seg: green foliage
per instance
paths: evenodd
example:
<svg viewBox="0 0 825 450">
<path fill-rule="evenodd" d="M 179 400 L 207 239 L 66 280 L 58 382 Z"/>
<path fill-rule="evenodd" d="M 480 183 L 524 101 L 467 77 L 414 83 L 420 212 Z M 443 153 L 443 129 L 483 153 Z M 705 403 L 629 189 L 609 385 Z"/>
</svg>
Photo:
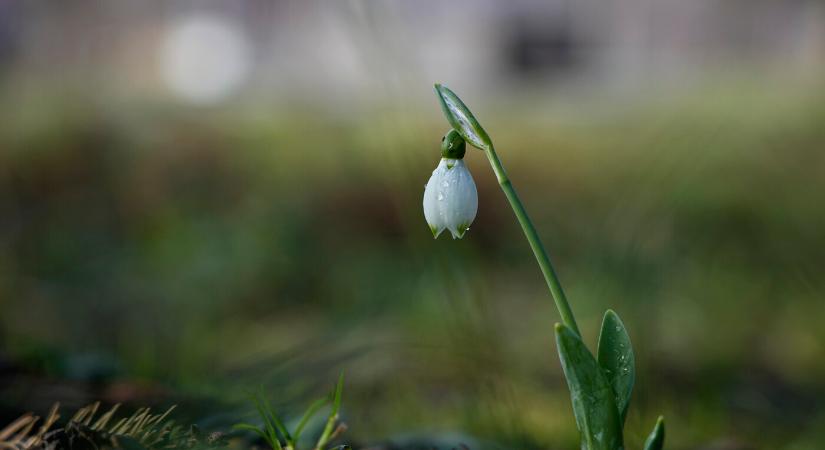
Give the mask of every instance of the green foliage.
<svg viewBox="0 0 825 450">
<path fill-rule="evenodd" d="M 582 448 L 589 450 L 620 450 L 623 445 L 621 421 L 616 405 L 614 392 L 601 368 L 578 336 L 565 325 L 557 324 L 555 329 L 557 346 L 563 369 L 570 391 L 576 422 L 583 441 Z"/>
<path fill-rule="evenodd" d="M 306 410 L 291 434 L 287 428 L 275 412 L 266 398 L 262 389 L 253 397 L 253 401 L 263 423 L 263 428 L 247 423 L 234 424 L 233 429 L 253 432 L 266 442 L 274 450 L 297 450 L 300 438 L 307 425 L 320 409 L 327 405 L 331 405 L 330 412 L 323 430 L 312 450 L 325 450 L 328 443 L 346 431 L 346 425 L 338 421 L 343 388 L 343 371 L 339 376 L 335 389 L 327 396 L 313 402 Z M 349 448 L 347 446 L 340 446 L 335 449 Z"/>
<path fill-rule="evenodd" d="M 644 450 L 662 450 L 665 436 L 665 432 L 664 417 L 660 415 L 654 428 L 654 429 L 648 437 L 644 445 Z"/>
<path fill-rule="evenodd" d="M 339 376 L 336 387 L 332 394 L 332 407 L 322 434 L 315 447 L 316 450 L 322 450 L 329 441 L 342 432 L 345 431 L 345 427 L 334 428 L 339 416 L 342 396 L 344 375 L 343 371 Z"/>
<path fill-rule="evenodd" d="M 588 450 L 604 449 L 609 450 L 620 450 L 624 448 L 622 433 L 622 425 L 626 416 L 635 380 L 635 358 L 630 339 L 622 321 L 614 311 L 608 310 L 604 316 L 598 344 L 597 361 L 592 355 L 578 336 L 562 324 L 556 324 L 556 335 L 558 351 L 569 387 L 577 424 L 582 437 L 582 448 Z M 653 432 L 646 442 L 645 450 L 662 450 L 664 442 L 664 422 L 661 416 Z"/>
<path fill-rule="evenodd" d="M 615 394 L 615 403 L 621 415 L 622 423 L 624 423 L 629 405 L 635 380 L 635 359 L 629 336 L 622 321 L 614 311 L 608 310 L 604 316 L 598 343 L 597 360 Z"/>
</svg>

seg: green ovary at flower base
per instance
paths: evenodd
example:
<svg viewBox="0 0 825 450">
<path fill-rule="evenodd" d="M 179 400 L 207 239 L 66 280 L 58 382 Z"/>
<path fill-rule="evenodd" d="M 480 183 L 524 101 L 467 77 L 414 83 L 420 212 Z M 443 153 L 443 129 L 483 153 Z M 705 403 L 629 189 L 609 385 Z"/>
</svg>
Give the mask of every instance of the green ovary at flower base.
<svg viewBox="0 0 825 450">
<path fill-rule="evenodd" d="M 425 216 L 435 237 L 445 229 L 449 229 L 454 237 L 462 237 L 466 229 L 475 217 L 477 206 L 477 197 L 475 185 L 463 162 L 465 141 L 485 152 L 498 181 L 521 226 L 539 265 L 563 322 L 555 327 L 556 342 L 563 370 L 568 383 L 576 424 L 581 435 L 583 450 L 624 450 L 623 427 L 635 379 L 635 358 L 626 329 L 616 313 L 609 309 L 605 314 L 598 343 L 597 358 L 591 353 L 583 342 L 571 308 L 544 247 L 496 152 L 489 136 L 459 97 L 446 87 L 436 84 L 435 89 L 446 117 L 453 129 L 446 134 L 442 146 L 442 159 L 425 188 L 424 203 Z M 664 422 L 660 417 L 643 450 L 662 450 L 664 438 Z"/>
</svg>

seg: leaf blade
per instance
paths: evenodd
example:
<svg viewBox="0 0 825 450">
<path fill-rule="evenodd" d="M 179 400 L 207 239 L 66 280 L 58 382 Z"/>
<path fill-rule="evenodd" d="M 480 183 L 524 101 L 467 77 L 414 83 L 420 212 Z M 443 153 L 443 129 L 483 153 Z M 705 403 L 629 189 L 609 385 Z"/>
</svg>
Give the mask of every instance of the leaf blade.
<svg viewBox="0 0 825 450">
<path fill-rule="evenodd" d="M 664 445 L 665 433 L 664 417 L 660 415 L 653 430 L 646 440 L 644 446 L 644 450 L 662 450 Z"/>
<path fill-rule="evenodd" d="M 576 422 L 582 438 L 582 448 L 589 450 L 616 450 L 623 447 L 622 428 L 612 389 L 597 362 L 576 333 L 563 324 L 555 324 L 556 339 L 559 355 L 570 392 Z"/>
<path fill-rule="evenodd" d="M 315 446 L 316 450 L 323 450 L 326 445 L 332 437 L 335 424 L 338 420 L 342 397 L 344 377 L 344 372 L 341 371 L 334 391 L 331 396 L 332 402 L 332 407 L 323 431 Z"/>
<path fill-rule="evenodd" d="M 340 409 L 342 399 L 342 395 L 344 380 L 344 373 L 342 370 L 339 375 L 338 379 L 334 393 L 333 400 L 333 414 L 337 415 Z"/>
<path fill-rule="evenodd" d="M 310 405 L 305 412 L 300 420 L 293 433 L 293 438 L 296 443 L 299 439 L 304 429 L 311 419 L 317 414 L 318 410 L 328 403 L 330 399 L 328 397 L 324 397 L 317 400 Z"/>
<path fill-rule="evenodd" d="M 264 429 L 268 438 L 267 441 L 274 449 L 277 443 L 277 448 L 281 447 L 279 438 L 262 401 L 259 396 L 255 396 L 253 399 L 257 410 L 264 424 Z M 260 391 L 262 394 L 263 390 L 261 387 Z"/>
<path fill-rule="evenodd" d="M 272 408 L 268 399 L 264 397 L 264 405 L 268 418 L 277 430 L 284 438 L 288 445 L 293 443 L 293 440 L 285 425 Z"/>
<path fill-rule="evenodd" d="M 270 442 L 269 436 L 263 431 L 257 427 L 253 425 L 244 423 L 233 424 L 232 428 L 236 430 L 249 431 L 253 432 L 263 439 L 269 444 Z"/>
<path fill-rule="evenodd" d="M 622 423 L 624 423 L 629 406 L 635 381 L 635 357 L 629 336 L 623 323 L 617 314 L 612 310 L 607 310 L 604 316 L 598 343 L 597 360 L 614 392 L 616 405 L 620 414 Z"/>
</svg>

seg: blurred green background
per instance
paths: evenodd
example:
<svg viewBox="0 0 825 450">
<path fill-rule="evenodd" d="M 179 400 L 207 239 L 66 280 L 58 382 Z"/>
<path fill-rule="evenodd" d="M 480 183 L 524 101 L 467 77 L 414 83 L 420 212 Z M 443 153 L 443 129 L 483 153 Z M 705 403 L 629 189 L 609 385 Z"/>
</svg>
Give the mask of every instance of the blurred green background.
<svg viewBox="0 0 825 450">
<path fill-rule="evenodd" d="M 330 388 L 341 370 L 345 370 L 344 413 L 348 442 L 378 448 L 450 448 L 463 441 L 475 449 L 577 449 L 578 438 L 551 328 L 559 319 L 528 247 L 482 153 L 468 148 L 467 160 L 479 189 L 479 215 L 464 240 L 432 239 L 421 210 L 423 186 L 439 159 L 439 139 L 447 129 L 431 85 L 443 81 L 465 99 L 488 131 L 552 256 L 588 343 L 594 346 L 603 310 L 613 307 L 626 322 L 637 352 L 638 376 L 625 434 L 628 448 L 639 448 L 659 413 L 667 416 L 669 449 L 818 449 L 825 438 L 825 207 L 825 7 L 817 1 L 695 2 L 621 0 L 604 7 L 592 2 L 293 2 L 263 0 L 238 2 L 0 2 L 0 418 L 5 422 L 28 410 L 44 413 L 55 400 L 72 409 L 96 400 L 140 406 L 180 405 L 178 414 L 212 431 L 253 416 L 247 395 L 262 384 L 287 417 Z"/>
</svg>

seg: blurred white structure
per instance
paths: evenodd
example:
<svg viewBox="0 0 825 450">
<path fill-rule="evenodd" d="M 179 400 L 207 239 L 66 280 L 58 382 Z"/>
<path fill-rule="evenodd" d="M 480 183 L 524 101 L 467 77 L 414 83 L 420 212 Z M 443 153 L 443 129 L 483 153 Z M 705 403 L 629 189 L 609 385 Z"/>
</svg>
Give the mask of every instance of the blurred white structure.
<svg viewBox="0 0 825 450">
<path fill-rule="evenodd" d="M 187 17 L 177 23 L 171 25 L 164 39 L 159 69 L 171 91 L 183 99 L 196 103 L 210 103 L 218 101 L 229 95 L 243 83 L 248 75 L 250 64 L 250 48 L 241 29 L 221 17 L 199 13 Z"/>
</svg>

